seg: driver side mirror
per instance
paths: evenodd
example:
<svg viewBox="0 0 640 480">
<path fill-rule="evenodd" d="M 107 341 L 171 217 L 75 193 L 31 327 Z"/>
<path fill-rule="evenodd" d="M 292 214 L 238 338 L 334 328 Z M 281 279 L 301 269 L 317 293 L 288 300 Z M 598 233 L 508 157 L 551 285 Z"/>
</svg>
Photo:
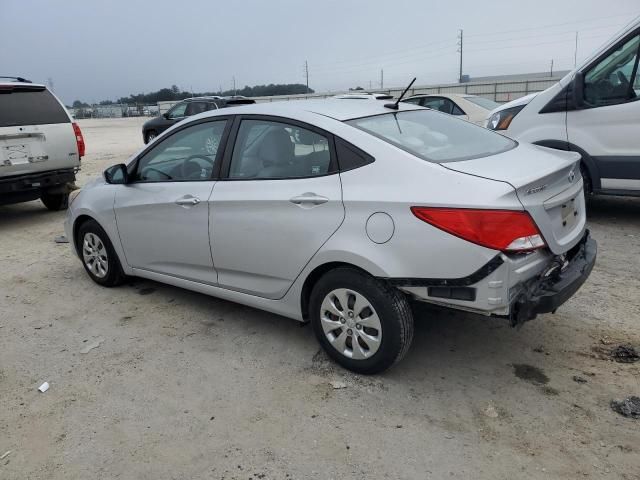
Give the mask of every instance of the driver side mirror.
<svg viewBox="0 0 640 480">
<path fill-rule="evenodd" d="M 578 109 L 584 108 L 585 104 L 584 95 L 584 74 L 581 72 L 576 72 L 573 81 L 573 102 L 577 110 Z"/>
<path fill-rule="evenodd" d="M 118 164 L 112 166 L 108 168 L 104 171 L 104 175 L 105 181 L 109 184 L 125 184 L 129 182 L 129 177 L 127 168 L 125 164 Z"/>
<path fill-rule="evenodd" d="M 168 120 L 169 118 L 169 114 L 168 112 L 164 112 L 162 115 L 162 117 L 163 117 Z"/>
</svg>

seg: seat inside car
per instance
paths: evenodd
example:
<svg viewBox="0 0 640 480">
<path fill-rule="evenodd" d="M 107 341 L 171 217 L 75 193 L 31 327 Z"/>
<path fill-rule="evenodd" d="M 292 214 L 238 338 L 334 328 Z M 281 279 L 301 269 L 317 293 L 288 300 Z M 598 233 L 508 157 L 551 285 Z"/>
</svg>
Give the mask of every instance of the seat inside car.
<svg viewBox="0 0 640 480">
<path fill-rule="evenodd" d="M 295 158 L 294 145 L 288 132 L 282 127 L 275 127 L 267 133 L 259 145 L 258 155 L 263 167 L 258 176 L 264 178 L 274 178 L 291 176 L 291 172 L 292 164 Z"/>
</svg>

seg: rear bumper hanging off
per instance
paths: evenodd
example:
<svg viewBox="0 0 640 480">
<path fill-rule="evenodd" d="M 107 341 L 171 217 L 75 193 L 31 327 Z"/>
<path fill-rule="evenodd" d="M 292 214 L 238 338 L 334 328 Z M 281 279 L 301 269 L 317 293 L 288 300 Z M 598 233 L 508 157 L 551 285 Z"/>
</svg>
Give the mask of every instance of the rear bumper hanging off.
<svg viewBox="0 0 640 480">
<path fill-rule="evenodd" d="M 518 325 L 533 319 L 539 314 L 553 312 L 575 294 L 588 278 L 596 261 L 597 251 L 597 243 L 592 239 L 587 229 L 581 241 L 566 254 L 556 257 L 552 265 L 539 275 L 512 288 L 510 294 L 511 301 L 509 319 L 512 325 Z"/>
</svg>

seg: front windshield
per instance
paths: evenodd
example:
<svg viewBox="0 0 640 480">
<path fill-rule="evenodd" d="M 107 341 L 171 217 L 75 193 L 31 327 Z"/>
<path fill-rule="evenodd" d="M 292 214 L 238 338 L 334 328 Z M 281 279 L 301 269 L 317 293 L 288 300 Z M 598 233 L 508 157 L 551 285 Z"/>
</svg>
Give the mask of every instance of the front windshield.
<svg viewBox="0 0 640 480">
<path fill-rule="evenodd" d="M 473 124 L 439 112 L 423 109 L 410 111 L 396 112 L 350 120 L 347 123 L 398 147 L 420 158 L 436 163 L 452 162 L 484 157 L 510 150 L 517 145 L 513 140 Z"/>
<path fill-rule="evenodd" d="M 489 110 L 493 110 L 501 105 L 500 104 L 486 98 L 477 96 L 468 96 L 463 98 L 468 101 L 471 102 L 485 109 Z"/>
</svg>

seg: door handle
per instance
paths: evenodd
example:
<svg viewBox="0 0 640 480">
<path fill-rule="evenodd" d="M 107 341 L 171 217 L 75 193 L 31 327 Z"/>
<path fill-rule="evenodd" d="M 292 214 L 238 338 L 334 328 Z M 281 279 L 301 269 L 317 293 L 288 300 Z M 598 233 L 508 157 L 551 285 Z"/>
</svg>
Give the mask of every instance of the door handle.
<svg viewBox="0 0 640 480">
<path fill-rule="evenodd" d="M 307 204 L 318 205 L 328 202 L 329 199 L 327 197 L 321 196 L 311 192 L 308 192 L 301 195 L 291 198 L 289 202 L 299 205 Z"/>
<path fill-rule="evenodd" d="M 185 195 L 175 201 L 176 204 L 182 206 L 191 206 L 196 205 L 200 203 L 200 199 L 197 197 L 189 195 Z"/>
</svg>

